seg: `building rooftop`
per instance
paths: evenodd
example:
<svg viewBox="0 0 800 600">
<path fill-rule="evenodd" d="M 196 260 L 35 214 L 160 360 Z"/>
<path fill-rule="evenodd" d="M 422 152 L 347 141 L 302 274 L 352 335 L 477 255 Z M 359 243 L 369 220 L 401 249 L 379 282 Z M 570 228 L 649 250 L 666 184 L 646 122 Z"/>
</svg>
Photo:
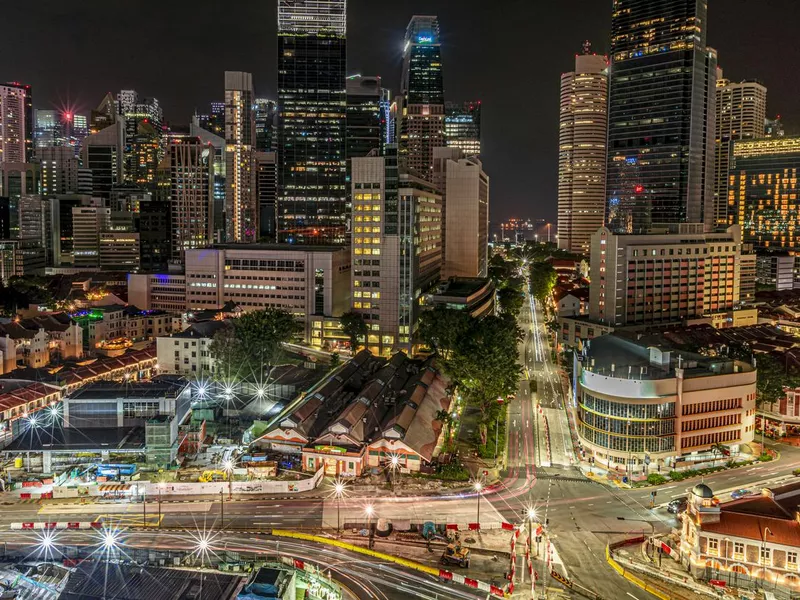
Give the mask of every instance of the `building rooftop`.
<svg viewBox="0 0 800 600">
<path fill-rule="evenodd" d="M 65 587 L 59 596 L 59 600 L 101 600 L 109 597 L 108 592 L 114 589 L 114 598 L 124 598 L 128 600 L 182 600 L 189 598 L 196 600 L 233 600 L 246 581 L 243 577 L 213 572 L 201 572 L 197 570 L 144 567 L 103 562 L 86 561 L 79 564 L 70 575 Z"/>
<path fill-rule="evenodd" d="M 443 284 L 435 295 L 448 296 L 456 296 L 467 297 L 479 292 L 488 286 L 492 285 L 491 280 L 484 278 L 451 277 L 447 282 Z"/>
<path fill-rule="evenodd" d="M 189 384 L 188 380 L 181 377 L 170 377 L 163 376 L 147 382 L 136 381 L 138 382 L 119 383 L 112 381 L 98 381 L 90 383 L 72 392 L 65 400 L 85 400 L 117 398 L 134 399 L 157 398 L 173 398 L 178 396 Z"/>
<path fill-rule="evenodd" d="M 669 340 L 661 337 L 655 339 L 650 336 L 627 332 L 616 332 L 587 341 L 584 351 L 585 357 L 583 361 L 584 369 L 595 373 L 623 378 L 650 380 L 674 378 L 676 366 L 683 369 L 685 378 L 708 376 L 753 371 L 753 365 L 723 356 L 707 356 L 693 352 L 677 344 L 670 344 Z"/>
<path fill-rule="evenodd" d="M 145 427 L 97 428 L 79 428 L 45 424 L 41 426 L 28 427 L 26 431 L 4 448 L 1 452 L 14 454 L 18 452 L 47 450 L 76 452 L 87 451 L 95 452 L 106 451 L 129 452 L 145 452 Z"/>
<path fill-rule="evenodd" d="M 173 334 L 168 337 L 177 338 L 193 339 L 208 338 L 213 338 L 215 334 L 226 327 L 230 326 L 230 322 L 222 320 L 211 320 L 198 322 L 193 324 L 183 331 Z"/>
<path fill-rule="evenodd" d="M 325 245 L 306 245 L 284 244 L 256 243 L 226 243 L 224 244 L 215 244 L 212 249 L 233 250 L 264 251 L 304 252 L 339 252 L 348 250 L 345 246 Z"/>
</svg>

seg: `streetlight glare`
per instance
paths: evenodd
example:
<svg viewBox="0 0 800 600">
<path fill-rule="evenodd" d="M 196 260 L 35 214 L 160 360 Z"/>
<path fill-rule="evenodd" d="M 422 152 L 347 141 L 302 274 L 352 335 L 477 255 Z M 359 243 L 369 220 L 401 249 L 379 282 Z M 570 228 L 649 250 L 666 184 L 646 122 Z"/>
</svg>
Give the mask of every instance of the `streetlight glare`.
<svg viewBox="0 0 800 600">
<path fill-rule="evenodd" d="M 534 509 L 533 508 L 529 508 L 527 512 L 528 516 L 529 519 L 532 520 L 536 518 L 536 514 Z"/>
<path fill-rule="evenodd" d="M 478 492 L 480 492 L 481 491 L 483 487 L 481 482 L 480 481 L 476 481 L 474 484 L 474 489 Z"/>
<path fill-rule="evenodd" d="M 365 507 L 365 512 L 369 518 L 370 517 L 372 516 L 374 512 L 374 508 L 373 505 L 370 504 Z"/>
</svg>

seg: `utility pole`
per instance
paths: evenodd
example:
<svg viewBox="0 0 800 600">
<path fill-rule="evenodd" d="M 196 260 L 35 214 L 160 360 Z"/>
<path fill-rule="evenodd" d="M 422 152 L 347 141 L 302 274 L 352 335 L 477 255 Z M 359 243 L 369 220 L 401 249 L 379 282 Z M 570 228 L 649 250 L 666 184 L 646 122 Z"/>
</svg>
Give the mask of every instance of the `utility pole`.
<svg viewBox="0 0 800 600">
<path fill-rule="evenodd" d="M 220 488 L 220 496 L 221 512 L 221 516 L 220 529 L 224 529 L 224 490 Z"/>
</svg>

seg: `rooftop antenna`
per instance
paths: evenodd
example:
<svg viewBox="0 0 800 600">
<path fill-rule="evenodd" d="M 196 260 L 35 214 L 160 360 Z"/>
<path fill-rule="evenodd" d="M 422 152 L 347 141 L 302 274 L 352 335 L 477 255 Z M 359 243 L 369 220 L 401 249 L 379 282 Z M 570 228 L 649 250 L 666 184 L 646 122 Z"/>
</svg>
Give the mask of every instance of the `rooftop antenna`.
<svg viewBox="0 0 800 600">
<path fill-rule="evenodd" d="M 582 48 L 584 56 L 585 55 L 591 54 L 591 43 L 588 39 L 583 42 Z"/>
</svg>

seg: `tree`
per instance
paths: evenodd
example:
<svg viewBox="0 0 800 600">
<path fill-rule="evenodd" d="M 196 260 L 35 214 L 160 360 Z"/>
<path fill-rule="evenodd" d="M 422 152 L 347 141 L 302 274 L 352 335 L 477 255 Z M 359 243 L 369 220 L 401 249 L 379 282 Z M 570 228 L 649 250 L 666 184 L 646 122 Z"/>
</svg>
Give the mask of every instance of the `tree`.
<svg viewBox="0 0 800 600">
<path fill-rule="evenodd" d="M 770 404 L 776 402 L 784 396 L 783 385 L 789 386 L 793 383 L 787 375 L 783 366 L 773 356 L 766 354 L 760 354 L 757 358 L 757 406 L 761 407 L 765 403 Z"/>
<path fill-rule="evenodd" d="M 358 313 L 350 311 L 343 314 L 340 319 L 342 327 L 342 331 L 349 337 L 351 350 L 355 354 L 359 345 L 359 339 L 363 339 L 365 344 L 368 331 L 367 325 L 364 321 L 362 316 Z"/>
<path fill-rule="evenodd" d="M 8 315 L 13 315 L 21 308 L 26 308 L 31 304 L 37 303 L 48 305 L 53 302 L 53 295 L 48 286 L 49 279 L 38 276 L 14 276 L 9 278 L 8 283 L 4 286 L 0 281 L 0 302 L 2 302 L 2 311 Z"/>
<path fill-rule="evenodd" d="M 450 440 L 450 433 L 452 425 L 454 420 L 450 412 L 446 410 L 440 410 L 436 412 L 434 419 L 443 423 L 443 430 L 444 448 L 448 447 Z"/>
<path fill-rule="evenodd" d="M 418 330 L 418 335 L 425 343 L 429 347 L 446 361 L 450 359 L 460 337 L 466 334 L 472 325 L 473 318 L 465 311 L 453 309 L 439 305 L 430 310 L 424 311 L 421 315 Z"/>
<path fill-rule="evenodd" d="M 524 302 L 524 296 L 520 290 L 513 287 L 504 287 L 497 292 L 497 299 L 499 310 L 504 313 L 512 315 L 516 317 L 521 310 Z"/>
<path fill-rule="evenodd" d="M 507 396 L 517 389 L 521 368 L 517 361 L 517 345 L 521 337 L 521 332 L 512 318 L 490 316 L 478 321 L 474 321 L 468 332 L 458 338 L 452 357 L 445 365 L 446 371 L 460 383 L 468 402 L 477 407 L 480 413 L 479 430 L 482 445 L 487 443 L 487 426 L 499 415 L 500 405 L 496 400 Z"/>
<path fill-rule="evenodd" d="M 249 312 L 232 321 L 232 327 L 229 334 L 222 330 L 213 340 L 210 349 L 211 354 L 217 362 L 219 371 L 227 377 L 237 374 L 263 376 L 263 366 L 271 367 L 280 362 L 284 357 L 283 343 L 291 341 L 302 330 L 302 326 L 288 311 L 270 307 L 263 310 Z"/>
<path fill-rule="evenodd" d="M 531 293 L 537 300 L 544 301 L 550 297 L 557 281 L 557 274 L 553 266 L 548 263 L 542 262 L 531 265 L 530 276 L 530 285 Z"/>
</svg>

